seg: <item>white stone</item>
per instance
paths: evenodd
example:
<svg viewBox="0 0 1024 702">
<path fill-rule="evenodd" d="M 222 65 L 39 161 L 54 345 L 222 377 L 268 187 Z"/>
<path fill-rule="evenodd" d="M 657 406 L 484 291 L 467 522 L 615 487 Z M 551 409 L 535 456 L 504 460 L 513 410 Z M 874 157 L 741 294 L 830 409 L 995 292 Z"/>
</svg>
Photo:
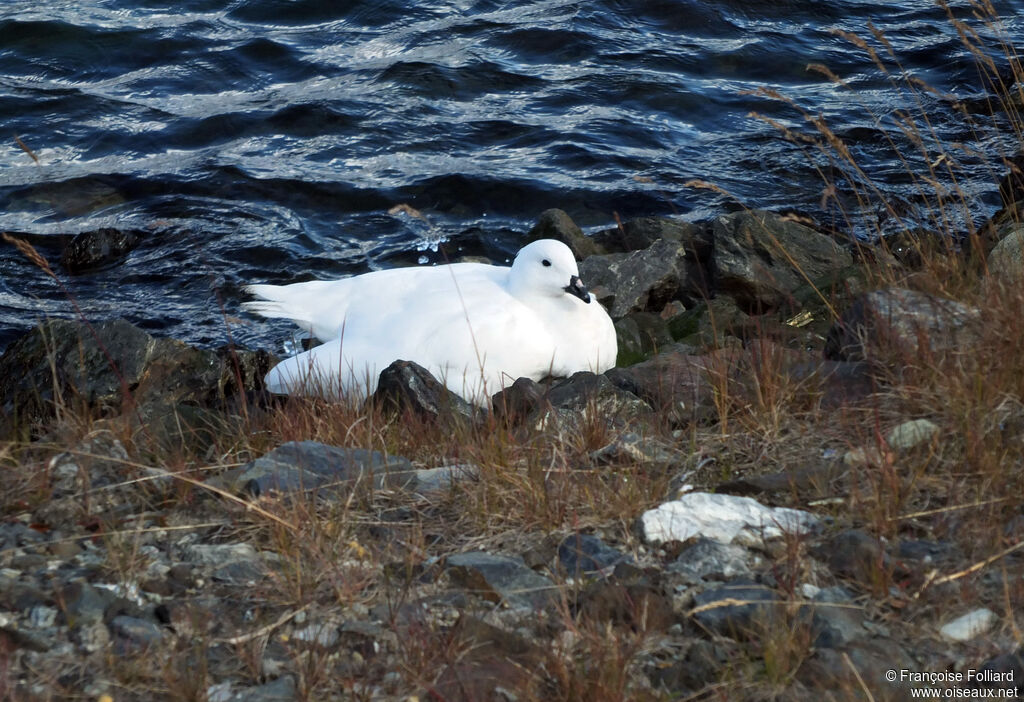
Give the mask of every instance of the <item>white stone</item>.
<svg viewBox="0 0 1024 702">
<path fill-rule="evenodd" d="M 723 543 L 735 543 L 745 546 L 761 546 L 765 540 L 781 537 L 785 533 L 806 533 L 820 522 L 814 515 L 800 510 L 768 507 L 751 498 L 701 492 L 691 492 L 644 513 L 641 519 L 645 542 L 660 543 L 668 541 L 683 541 L 696 536 L 702 536 Z"/>
<path fill-rule="evenodd" d="M 940 635 L 947 640 L 958 642 L 968 641 L 988 631 L 995 624 L 996 614 L 987 608 L 980 608 L 964 615 L 944 625 L 940 630 Z"/>
<path fill-rule="evenodd" d="M 939 427 L 928 419 L 919 419 L 905 422 L 893 428 L 887 435 L 887 443 L 892 449 L 901 450 L 906 450 L 929 440 L 939 432 Z"/>
</svg>

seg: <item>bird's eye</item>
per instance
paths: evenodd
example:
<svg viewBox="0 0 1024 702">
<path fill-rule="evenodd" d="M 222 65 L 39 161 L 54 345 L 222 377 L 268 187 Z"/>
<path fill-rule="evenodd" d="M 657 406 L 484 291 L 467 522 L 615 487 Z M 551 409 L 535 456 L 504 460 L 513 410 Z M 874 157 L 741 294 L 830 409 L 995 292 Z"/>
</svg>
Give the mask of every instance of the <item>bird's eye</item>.
<svg viewBox="0 0 1024 702">
<path fill-rule="evenodd" d="M 546 267 L 550 267 L 552 265 L 550 261 L 547 259 L 543 259 L 541 263 L 542 263 L 542 265 Z"/>
</svg>

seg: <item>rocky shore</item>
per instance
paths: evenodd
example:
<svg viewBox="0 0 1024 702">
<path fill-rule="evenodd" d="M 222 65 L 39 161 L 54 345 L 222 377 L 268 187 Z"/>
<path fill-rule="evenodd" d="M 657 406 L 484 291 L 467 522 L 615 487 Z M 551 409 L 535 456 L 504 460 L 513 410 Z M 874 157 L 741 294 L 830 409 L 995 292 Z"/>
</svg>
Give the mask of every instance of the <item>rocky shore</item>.
<svg viewBox="0 0 1024 702">
<path fill-rule="evenodd" d="M 915 686 L 1010 697 L 1024 686 L 1018 598 L 1022 589 L 1021 515 L 1004 523 L 1006 552 L 987 562 L 958 533 L 952 501 L 903 502 L 890 514 L 885 491 L 940 496 L 941 488 L 918 491 L 941 448 L 969 430 L 908 409 L 896 388 L 915 363 L 968 365 L 985 330 L 986 311 L 915 287 L 913 266 L 887 248 L 840 241 L 796 217 L 753 210 L 696 223 L 645 217 L 586 237 L 563 211 L 544 212 L 527 238 L 558 238 L 575 250 L 583 278 L 611 313 L 619 335 L 620 363 L 611 371 L 537 383 L 522 378 L 494 397 L 489 414 L 466 405 L 415 364 L 398 362 L 385 371 L 369 407 L 352 409 L 347 427 L 321 429 L 317 402 L 266 397 L 260 381 L 274 360 L 263 351 L 205 350 L 150 335 L 124 321 L 48 322 L 10 345 L 0 359 L 0 457 L 4 512 L 0 528 L 0 698 L 16 700 L 444 700 L 909 699 Z M 989 277 L 1013 282 L 1021 269 L 1023 192 L 1009 183 L 1005 208 L 986 229 Z M 1005 470 L 1022 474 L 1024 411 L 1014 406 L 997 419 L 1006 443 Z M 388 439 L 401 423 L 417 427 L 423 441 Z M 76 244 L 89 258 L 78 269 L 104 265 L 95 245 Z M 113 256 L 125 256 L 131 237 L 114 237 Z"/>
</svg>

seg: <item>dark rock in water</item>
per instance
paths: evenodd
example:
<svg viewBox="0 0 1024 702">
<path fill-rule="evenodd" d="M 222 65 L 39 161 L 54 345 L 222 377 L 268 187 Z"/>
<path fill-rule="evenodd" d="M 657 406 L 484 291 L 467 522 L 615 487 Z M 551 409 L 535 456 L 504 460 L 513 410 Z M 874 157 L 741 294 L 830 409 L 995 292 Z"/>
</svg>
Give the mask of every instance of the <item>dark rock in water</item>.
<svg viewBox="0 0 1024 702">
<path fill-rule="evenodd" d="M 646 249 L 659 240 L 675 241 L 681 244 L 687 256 L 698 262 L 706 262 L 710 257 L 712 250 L 712 238 L 710 230 L 707 226 L 664 217 L 642 217 L 624 222 L 622 226 L 599 231 L 591 238 L 609 253 L 620 253 Z"/>
<path fill-rule="evenodd" d="M 137 230 L 122 230 L 111 228 L 102 228 L 77 234 L 64 249 L 61 258 L 61 264 L 69 273 L 79 274 L 97 270 L 120 262 L 141 242 L 144 232 Z"/>
<path fill-rule="evenodd" d="M 596 536 L 588 534 L 571 534 L 562 541 L 558 548 L 557 557 L 559 566 L 571 577 L 577 578 L 583 575 L 588 575 L 611 569 L 621 562 L 633 562 L 632 557 L 609 546 Z"/>
<path fill-rule="evenodd" d="M 398 456 L 388 456 L 376 451 L 331 446 L 312 441 L 288 442 L 245 465 L 218 476 L 217 482 L 232 491 L 254 495 L 316 491 L 322 494 L 330 487 L 349 490 L 358 486 L 373 487 L 373 489 L 403 487 L 415 481 L 415 472 L 408 459 Z"/>
<path fill-rule="evenodd" d="M 631 312 L 651 310 L 660 312 L 666 303 L 696 288 L 690 284 L 685 251 L 681 243 L 665 239 L 658 239 L 646 249 L 631 252 L 588 257 L 580 263 L 580 276 L 598 300 L 607 307 L 612 319 L 618 319 Z"/>
<path fill-rule="evenodd" d="M 222 405 L 226 394 L 236 393 L 240 379 L 245 391 L 262 388 L 262 376 L 257 369 L 269 367 L 271 358 L 264 353 L 238 352 L 233 354 L 197 349 L 174 339 L 157 339 L 122 319 L 87 324 L 63 320 L 49 320 L 13 342 L 0 358 L 0 437 L 14 431 L 24 431 L 34 423 L 52 416 L 57 405 L 113 413 L 150 402 L 183 403 L 209 407 Z"/>
<path fill-rule="evenodd" d="M 704 356 L 695 356 L 679 353 L 663 353 L 647 361 L 625 368 L 613 368 L 606 373 L 607 378 L 616 386 L 646 401 L 658 411 L 671 411 L 676 419 L 685 423 L 709 418 L 715 411 L 713 386 L 708 379 L 708 358 Z"/>
<path fill-rule="evenodd" d="M 935 355 L 957 354 L 966 359 L 980 336 L 980 311 L 949 299 L 907 289 L 888 288 L 869 293 L 858 298 L 833 326 L 826 341 L 825 357 L 832 360 L 863 361 L 883 364 L 897 358 L 911 359 L 917 362 Z"/>
<path fill-rule="evenodd" d="M 592 239 L 584 234 L 567 213 L 560 209 L 552 208 L 542 212 L 537 222 L 527 235 L 527 243 L 542 239 L 554 239 L 565 243 L 572 251 L 578 261 L 594 254 L 604 253 L 601 247 Z M 591 283 L 584 276 L 583 281 L 589 286 Z"/>
<path fill-rule="evenodd" d="M 853 263 L 848 251 L 830 238 L 808 227 L 767 211 L 741 211 L 717 218 L 713 224 L 714 247 L 713 260 L 714 284 L 720 293 L 733 298 L 741 308 L 754 312 L 768 311 L 789 301 L 793 292 L 805 283 L 837 272 Z"/>
<path fill-rule="evenodd" d="M 724 635 L 740 638 L 761 632 L 783 613 L 778 595 L 769 588 L 746 581 L 740 580 L 706 590 L 695 596 L 694 616 L 701 625 L 714 632 Z"/>
<path fill-rule="evenodd" d="M 522 558 L 493 555 L 485 552 L 471 552 L 451 556 L 446 560 L 449 575 L 462 586 L 474 590 L 485 599 L 497 602 L 502 600 L 510 606 L 535 609 L 545 607 L 555 600 L 556 588 L 552 581 L 527 567 Z"/>
<path fill-rule="evenodd" d="M 435 419 L 441 416 L 459 416 L 473 421 L 478 415 L 478 410 L 460 396 L 450 391 L 427 370 L 414 362 L 397 360 L 381 372 L 373 400 L 384 406 L 394 407 L 401 411 L 408 410 L 425 419 Z"/>
</svg>

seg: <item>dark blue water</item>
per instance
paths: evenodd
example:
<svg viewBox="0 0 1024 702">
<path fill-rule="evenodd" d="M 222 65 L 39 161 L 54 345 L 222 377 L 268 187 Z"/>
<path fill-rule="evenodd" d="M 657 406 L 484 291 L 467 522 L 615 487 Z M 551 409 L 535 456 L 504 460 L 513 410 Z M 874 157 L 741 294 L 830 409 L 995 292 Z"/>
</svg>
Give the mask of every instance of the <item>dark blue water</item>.
<svg viewBox="0 0 1024 702">
<path fill-rule="evenodd" d="M 616 215 L 678 214 L 697 220 L 743 205 L 804 210 L 843 231 L 866 237 L 879 230 L 876 204 L 858 210 L 851 190 L 859 176 L 843 174 L 811 144 L 793 143 L 751 111 L 803 130 L 798 110 L 751 92 L 771 88 L 827 119 L 885 196 L 912 209 L 923 193 L 915 178 L 940 151 L 907 149 L 909 165 L 893 155 L 884 135 L 896 131 L 899 108 L 926 115 L 937 140 L 960 148 L 955 178 L 974 218 L 987 216 L 998 206 L 999 157 L 1015 149 L 972 59 L 942 9 L 923 0 L 671 0 L 334 2 L 326 0 L 4 0 L 0 7 L 0 230 L 22 233 L 51 261 L 89 318 L 123 317 L 160 334 L 214 346 L 232 336 L 244 345 L 276 347 L 286 327 L 238 319 L 239 286 L 250 281 L 288 282 L 437 259 L 439 241 L 448 255 L 483 253 L 499 259 L 513 250 L 542 209 L 561 206 L 586 228 L 612 226 Z M 0 348 L 43 315 L 72 316 L 65 292 L 6 244 L 0 244 Z M 120 265 L 72 278 L 55 266 L 67 235 L 102 227 L 142 230 L 143 242 Z M 870 36 L 869 21 L 886 34 L 902 64 L 942 93 L 903 90 L 860 50 L 832 30 Z M 996 3 L 1005 37 L 1024 39 L 1020 1 Z M 809 63 L 824 64 L 849 83 L 849 90 L 806 68 Z M 822 173 L 838 184 L 839 200 L 823 199 Z M 685 186 L 692 179 L 707 180 L 729 193 Z M 969 3 L 953 2 L 955 16 L 970 19 Z M 423 218 L 389 210 L 402 203 L 419 210 Z"/>
</svg>

